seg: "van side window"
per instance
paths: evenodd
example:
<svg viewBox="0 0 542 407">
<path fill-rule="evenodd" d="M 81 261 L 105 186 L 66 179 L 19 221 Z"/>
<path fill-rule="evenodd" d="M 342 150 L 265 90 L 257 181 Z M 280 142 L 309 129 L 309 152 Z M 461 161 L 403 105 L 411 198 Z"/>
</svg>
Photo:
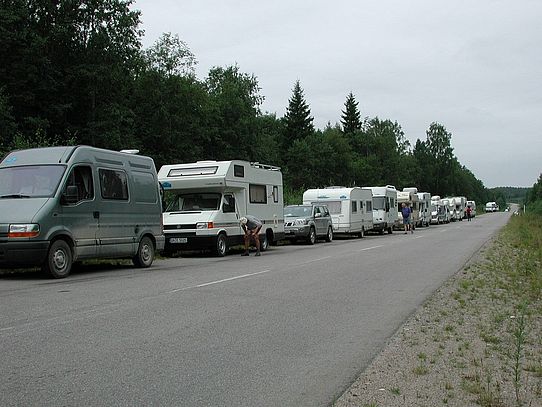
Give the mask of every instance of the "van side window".
<svg viewBox="0 0 542 407">
<path fill-rule="evenodd" d="M 87 166 L 75 166 L 72 170 L 68 177 L 64 192 L 66 195 L 68 191 L 68 187 L 75 187 L 77 191 L 77 195 L 70 198 L 69 204 L 75 204 L 84 200 L 92 200 L 94 197 L 94 191 L 92 175 L 92 171 L 91 167 Z"/>
<path fill-rule="evenodd" d="M 222 207 L 223 213 L 235 213 L 235 197 L 232 195 L 224 195 L 223 200 L 223 205 Z"/>
<path fill-rule="evenodd" d="M 116 170 L 103 169 L 99 169 L 99 177 L 100 181 L 101 193 L 103 199 L 120 200 L 128 200 L 128 192 L 127 177 L 125 172 Z"/>
</svg>

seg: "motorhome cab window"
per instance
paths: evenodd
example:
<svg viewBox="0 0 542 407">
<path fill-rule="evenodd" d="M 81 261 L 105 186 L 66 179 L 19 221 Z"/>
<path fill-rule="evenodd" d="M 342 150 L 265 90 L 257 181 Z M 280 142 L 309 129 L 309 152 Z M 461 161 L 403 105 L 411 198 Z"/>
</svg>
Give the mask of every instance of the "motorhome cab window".
<svg viewBox="0 0 542 407">
<path fill-rule="evenodd" d="M 234 165 L 234 176 L 237 177 L 244 177 L 244 166 L 240 165 Z"/>
<path fill-rule="evenodd" d="M 249 189 L 250 203 L 263 204 L 267 204 L 267 200 L 266 187 L 265 185 L 261 185 L 250 184 Z"/>
<path fill-rule="evenodd" d="M 199 167 L 191 168 L 171 169 L 168 174 L 169 177 L 180 177 L 187 176 L 206 175 L 210 175 L 215 174 L 218 168 L 216 165 L 211 167 Z"/>
<path fill-rule="evenodd" d="M 77 196 L 72 198 L 69 203 L 75 203 L 79 202 L 83 200 L 92 200 L 94 197 L 94 191 L 91 167 L 87 166 L 75 166 L 72 170 L 68 177 L 68 179 L 64 191 L 66 194 L 68 191 L 68 187 L 75 187 L 77 192 Z"/>
<path fill-rule="evenodd" d="M 221 202 L 222 197 L 220 193 L 187 193 L 185 194 L 178 194 L 169 205 L 166 209 L 166 212 L 187 211 L 199 211 L 218 210 Z"/>
<path fill-rule="evenodd" d="M 103 199 L 119 200 L 128 200 L 128 194 L 127 177 L 125 172 L 116 170 L 103 169 L 99 169 L 99 174 L 101 190 L 101 194 Z"/>
<path fill-rule="evenodd" d="M 222 210 L 223 208 L 223 213 L 235 213 L 235 199 L 233 195 L 224 195 L 223 199 L 223 203 Z"/>
<path fill-rule="evenodd" d="M 386 209 L 386 198 L 384 197 L 374 197 L 373 199 L 374 205 L 374 209 L 378 210 L 382 210 Z"/>
<path fill-rule="evenodd" d="M 0 170 L 0 198 L 16 198 L 49 197 L 53 195 L 57 188 L 61 178 L 65 170 L 65 166 L 55 165 L 46 165 L 42 166 L 5 167 Z"/>
</svg>

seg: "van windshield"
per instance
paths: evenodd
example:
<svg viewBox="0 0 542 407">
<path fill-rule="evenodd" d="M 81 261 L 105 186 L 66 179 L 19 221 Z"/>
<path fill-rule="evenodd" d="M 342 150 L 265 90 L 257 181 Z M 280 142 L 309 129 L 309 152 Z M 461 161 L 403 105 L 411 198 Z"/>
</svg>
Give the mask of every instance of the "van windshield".
<svg viewBox="0 0 542 407">
<path fill-rule="evenodd" d="M 169 204 L 165 212 L 184 211 L 203 211 L 218 210 L 221 200 L 221 193 L 183 193 L 181 194 L 176 194 L 173 199 Z"/>
<path fill-rule="evenodd" d="M 384 197 L 373 197 L 373 210 L 385 210 L 386 208 L 386 198 Z"/>
<path fill-rule="evenodd" d="M 49 197 L 53 196 L 56 191 L 66 167 L 62 165 L 33 165 L 29 166 L 9 167 L 0 168 L 0 198 L 22 198 Z"/>
</svg>

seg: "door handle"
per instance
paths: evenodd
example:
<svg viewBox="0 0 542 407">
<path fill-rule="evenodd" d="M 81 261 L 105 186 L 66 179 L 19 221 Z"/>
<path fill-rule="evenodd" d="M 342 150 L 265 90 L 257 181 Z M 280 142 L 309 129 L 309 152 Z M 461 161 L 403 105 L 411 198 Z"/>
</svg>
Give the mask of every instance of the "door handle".
<svg viewBox="0 0 542 407">
<path fill-rule="evenodd" d="M 93 216 L 95 219 L 99 219 L 100 218 L 100 214 L 99 211 L 95 211 L 93 212 Z"/>
</svg>

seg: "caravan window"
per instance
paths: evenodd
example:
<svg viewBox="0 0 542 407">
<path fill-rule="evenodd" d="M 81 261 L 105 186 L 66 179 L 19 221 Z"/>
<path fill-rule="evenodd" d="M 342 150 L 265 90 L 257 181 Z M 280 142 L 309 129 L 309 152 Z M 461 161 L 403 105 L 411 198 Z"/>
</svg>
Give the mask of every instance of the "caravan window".
<svg viewBox="0 0 542 407">
<path fill-rule="evenodd" d="M 340 201 L 330 201 L 324 203 L 327 205 L 328 209 L 331 214 L 341 214 L 342 202 Z"/>
<path fill-rule="evenodd" d="M 357 213 L 357 201 L 352 201 L 351 203 L 352 213 Z"/>
<path fill-rule="evenodd" d="M 210 167 L 203 167 L 187 168 L 171 169 L 168 174 L 168 177 L 181 177 L 185 176 L 206 175 L 211 175 L 216 173 L 218 168 L 217 166 L 212 166 Z"/>
<path fill-rule="evenodd" d="M 368 212 L 372 211 L 372 201 L 366 201 L 366 211 Z"/>
<path fill-rule="evenodd" d="M 260 185 L 250 184 L 249 187 L 249 195 L 250 203 L 263 204 L 267 204 L 267 200 L 266 187 L 265 185 Z"/>
<path fill-rule="evenodd" d="M 279 191 L 278 186 L 273 186 L 273 199 L 274 203 L 278 203 L 279 201 Z"/>
<path fill-rule="evenodd" d="M 102 199 L 121 200 L 128 200 L 128 182 L 126 173 L 124 171 L 104 169 L 100 169 L 99 174 L 101 190 Z"/>
<path fill-rule="evenodd" d="M 244 177 L 244 166 L 240 165 L 234 165 L 234 176 L 237 177 Z"/>
</svg>

